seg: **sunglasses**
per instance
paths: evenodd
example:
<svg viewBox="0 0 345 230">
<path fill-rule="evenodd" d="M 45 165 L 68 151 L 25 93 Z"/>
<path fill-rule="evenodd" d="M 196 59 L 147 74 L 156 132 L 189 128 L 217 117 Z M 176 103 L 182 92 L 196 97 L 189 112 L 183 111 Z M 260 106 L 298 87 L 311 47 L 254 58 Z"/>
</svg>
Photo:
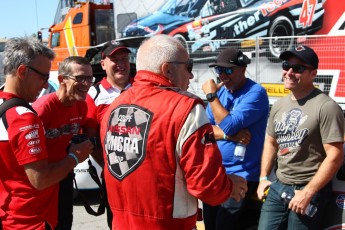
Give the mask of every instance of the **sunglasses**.
<svg viewBox="0 0 345 230">
<path fill-rule="evenodd" d="M 26 65 L 27 68 L 33 71 L 42 77 L 42 79 L 46 82 L 48 81 L 50 74 L 48 73 L 49 74 L 45 74 L 41 72 L 33 67 L 28 65 Z"/>
<path fill-rule="evenodd" d="M 65 76 L 73 80 L 78 83 L 94 83 L 95 79 L 93 76 L 87 76 L 79 75 L 75 76 L 67 75 Z"/>
<path fill-rule="evenodd" d="M 190 74 L 192 72 L 193 68 L 193 60 L 191 59 L 187 60 L 189 61 L 184 62 L 176 61 L 171 61 L 166 63 L 177 64 L 185 64 L 187 68 L 187 70 Z"/>
<path fill-rule="evenodd" d="M 219 75 L 223 73 L 223 72 L 227 74 L 227 75 L 231 75 L 234 71 L 234 68 L 224 67 L 217 66 L 214 68 L 216 73 Z"/>
<path fill-rule="evenodd" d="M 292 68 L 293 72 L 296 73 L 303 73 L 306 69 L 310 69 L 311 67 L 306 66 L 298 64 L 296 64 L 292 65 L 292 64 L 286 61 L 283 61 L 282 64 L 282 69 L 286 71 L 287 71 Z"/>
</svg>

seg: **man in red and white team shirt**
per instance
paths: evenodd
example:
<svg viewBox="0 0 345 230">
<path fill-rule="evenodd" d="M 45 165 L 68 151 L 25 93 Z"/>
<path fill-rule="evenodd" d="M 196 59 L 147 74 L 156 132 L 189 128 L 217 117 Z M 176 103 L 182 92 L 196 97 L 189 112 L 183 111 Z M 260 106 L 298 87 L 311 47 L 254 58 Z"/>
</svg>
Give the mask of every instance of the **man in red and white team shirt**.
<svg viewBox="0 0 345 230">
<path fill-rule="evenodd" d="M 101 81 L 90 88 L 86 101 L 88 106 L 88 111 L 85 123 L 82 131 L 92 138 L 99 138 L 100 121 L 101 121 L 103 115 L 113 100 L 119 96 L 122 91 L 128 89 L 131 85 L 129 76 L 130 70 L 129 54 L 130 50 L 121 42 L 114 40 L 106 43 L 102 49 L 102 56 L 101 65 L 106 74 L 106 76 Z M 103 167 L 104 162 L 101 147 L 93 151 L 92 155 L 98 164 Z M 106 203 L 107 210 L 108 226 L 111 227 L 112 215 L 108 206 Z"/>
<path fill-rule="evenodd" d="M 4 90 L 0 92 L 0 105 L 6 101 L 15 98 L 22 101 L 22 105 L 12 107 L 5 111 L 1 118 L 0 125 L 0 215 L 3 230 L 14 229 L 42 230 L 54 228 L 57 223 L 58 183 L 75 167 L 77 162 L 85 160 L 92 150 L 93 146 L 91 142 L 87 141 L 75 145 L 71 145 L 69 154 L 60 159 L 50 160 L 48 156 L 44 128 L 40 119 L 28 103 L 34 102 L 43 88 L 47 88 L 51 63 L 55 56 L 52 50 L 33 38 L 14 38 L 7 41 L 3 55 L 4 73 L 6 78 Z M 53 115 L 50 119 L 56 119 Z"/>
<path fill-rule="evenodd" d="M 58 79 L 59 83 L 59 87 L 57 91 L 43 96 L 38 99 L 33 103 L 33 107 L 36 111 L 44 124 L 48 155 L 48 160 L 55 161 L 62 159 L 70 153 L 66 151 L 72 137 L 79 134 L 80 129 L 85 119 L 87 111 L 87 106 L 85 101 L 88 91 L 94 80 L 91 64 L 86 58 L 78 56 L 71 56 L 59 63 Z M 68 230 L 72 228 L 73 216 L 73 195 L 74 189 L 73 185 L 74 173 L 72 169 L 67 176 L 59 183 L 58 225 L 54 230 Z"/>
</svg>

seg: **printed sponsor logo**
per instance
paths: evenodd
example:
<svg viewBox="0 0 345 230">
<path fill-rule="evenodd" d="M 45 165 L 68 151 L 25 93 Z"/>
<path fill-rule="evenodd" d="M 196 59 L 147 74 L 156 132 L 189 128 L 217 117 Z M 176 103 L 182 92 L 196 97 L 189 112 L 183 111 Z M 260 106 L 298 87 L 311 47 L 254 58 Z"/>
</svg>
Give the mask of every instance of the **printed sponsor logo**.
<svg viewBox="0 0 345 230">
<path fill-rule="evenodd" d="M 121 180 L 138 168 L 145 159 L 147 139 L 152 120 L 152 113 L 140 107 L 134 106 L 122 106 L 113 110 L 110 115 L 105 139 L 105 150 L 107 154 L 107 161 L 108 167 L 111 173 L 116 179 Z"/>
<path fill-rule="evenodd" d="M 37 140 L 32 140 L 28 142 L 27 146 L 30 146 L 28 147 L 36 145 L 40 143 L 40 139 L 35 139 Z"/>
<path fill-rule="evenodd" d="M 82 117 L 80 116 L 78 117 L 70 118 L 70 121 L 81 120 L 82 120 Z"/>
<path fill-rule="evenodd" d="M 234 25 L 234 37 L 238 36 L 239 35 L 245 31 L 246 31 L 252 27 L 258 22 L 260 21 L 260 17 L 261 13 L 260 11 L 255 12 L 255 13 L 244 20 L 242 20 L 238 22 Z"/>
<path fill-rule="evenodd" d="M 286 0 L 274 0 L 270 2 L 268 2 L 263 4 L 259 7 L 261 12 L 263 16 L 267 16 L 267 15 L 275 10 L 280 7 L 286 2 L 288 1 Z"/>
<path fill-rule="evenodd" d="M 43 150 L 39 147 L 33 147 L 35 148 L 31 148 L 29 151 L 30 154 L 37 154 L 41 152 Z"/>
<path fill-rule="evenodd" d="M 30 139 L 34 139 L 39 137 L 38 134 L 38 130 L 37 129 L 32 131 L 31 132 L 26 135 L 25 134 L 25 139 L 29 140 Z"/>
<path fill-rule="evenodd" d="M 31 129 L 38 129 L 39 128 L 39 124 L 32 124 L 34 125 L 30 125 L 23 127 L 19 128 L 20 131 L 23 131 Z"/>
<path fill-rule="evenodd" d="M 344 209 L 345 209 L 345 194 L 339 194 L 336 199 L 336 204 L 339 208 Z"/>
<path fill-rule="evenodd" d="M 132 115 L 119 115 L 118 117 L 118 121 L 123 122 L 130 122 L 132 118 Z"/>
<path fill-rule="evenodd" d="M 74 172 L 77 173 L 87 173 L 90 171 L 87 169 L 74 169 Z"/>
</svg>

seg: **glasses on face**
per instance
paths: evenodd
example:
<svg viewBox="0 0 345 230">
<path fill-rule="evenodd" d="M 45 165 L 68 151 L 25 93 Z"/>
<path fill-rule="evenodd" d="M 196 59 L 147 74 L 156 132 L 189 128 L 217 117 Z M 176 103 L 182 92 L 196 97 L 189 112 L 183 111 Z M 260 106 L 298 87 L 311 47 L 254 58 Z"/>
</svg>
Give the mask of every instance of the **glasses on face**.
<svg viewBox="0 0 345 230">
<path fill-rule="evenodd" d="M 187 70 L 190 74 L 192 72 L 193 66 L 193 60 L 191 59 L 187 60 L 189 61 L 184 62 L 176 61 L 171 61 L 166 63 L 179 64 L 185 64 L 187 68 Z"/>
<path fill-rule="evenodd" d="M 78 83 L 94 83 L 95 79 L 93 76 L 89 76 L 79 75 L 75 76 L 69 75 L 65 75 L 69 78 L 73 80 Z"/>
<path fill-rule="evenodd" d="M 49 74 L 45 74 L 41 72 L 33 67 L 28 65 L 26 65 L 27 68 L 33 71 L 39 75 L 41 76 L 45 83 L 46 82 L 47 82 L 49 78 L 50 74 L 48 73 Z"/>
<path fill-rule="evenodd" d="M 230 75 L 234 72 L 234 68 L 227 67 L 223 67 L 217 66 L 214 68 L 216 73 L 219 75 L 223 73 L 223 72 L 228 75 Z"/>
<path fill-rule="evenodd" d="M 296 73 L 302 73 L 307 69 L 312 67 L 305 66 L 300 64 L 296 64 L 292 65 L 292 64 L 286 61 L 283 61 L 282 64 L 282 69 L 286 71 L 287 71 L 292 68 L 293 72 Z"/>
</svg>

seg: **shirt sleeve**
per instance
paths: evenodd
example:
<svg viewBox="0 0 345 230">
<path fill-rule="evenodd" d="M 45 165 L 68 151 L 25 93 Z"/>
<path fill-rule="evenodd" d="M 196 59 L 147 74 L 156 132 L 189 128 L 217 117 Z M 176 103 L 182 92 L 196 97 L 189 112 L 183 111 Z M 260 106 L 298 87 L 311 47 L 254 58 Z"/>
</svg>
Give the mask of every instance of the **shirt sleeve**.
<svg viewBox="0 0 345 230">
<path fill-rule="evenodd" d="M 266 115 L 265 119 L 267 119 L 267 113 L 269 105 L 267 97 L 263 91 L 254 91 L 244 95 L 239 99 L 235 103 L 232 110 L 228 112 L 230 113 L 220 122 L 219 127 L 228 135 L 234 135 L 240 130 L 249 126 L 255 123 Z"/>
<path fill-rule="evenodd" d="M 176 150 L 180 157 L 180 164 L 182 169 L 185 173 L 186 182 L 188 191 L 194 196 L 203 201 L 211 205 L 216 205 L 221 203 L 228 199 L 231 193 L 232 185 L 225 172 L 225 170 L 222 165 L 222 159 L 214 137 L 212 127 L 209 122 L 204 109 L 203 106 L 198 104 L 192 109 L 183 126 L 179 135 Z"/>
<path fill-rule="evenodd" d="M 19 165 L 23 165 L 38 161 L 44 159 L 48 157 L 46 149 L 45 136 L 43 125 L 39 117 L 30 110 L 24 107 L 19 106 L 11 109 L 11 116 L 8 116 L 8 128 L 9 142 L 18 162 Z"/>
<path fill-rule="evenodd" d="M 343 142 L 344 138 L 344 117 L 343 112 L 339 105 L 337 104 L 333 101 L 329 101 L 324 104 L 323 104 L 321 109 L 320 110 L 320 131 L 323 144 L 324 143 L 326 143 Z"/>
</svg>

